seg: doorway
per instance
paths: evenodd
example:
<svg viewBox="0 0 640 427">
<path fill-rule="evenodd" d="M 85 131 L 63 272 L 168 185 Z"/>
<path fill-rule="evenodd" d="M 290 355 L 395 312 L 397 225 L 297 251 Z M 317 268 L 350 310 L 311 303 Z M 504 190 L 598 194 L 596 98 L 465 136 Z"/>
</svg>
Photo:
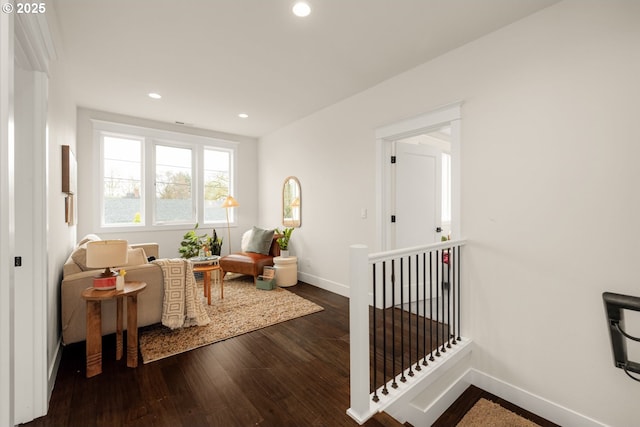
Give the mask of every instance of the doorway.
<svg viewBox="0 0 640 427">
<path fill-rule="evenodd" d="M 377 172 L 377 203 L 378 249 L 383 251 L 430 244 L 439 241 L 442 236 L 457 238 L 461 237 L 460 216 L 460 146 L 461 103 L 456 103 L 435 110 L 420 116 L 379 128 L 376 132 L 376 145 L 378 165 Z M 443 166 L 449 169 L 447 175 L 448 182 L 443 182 Z M 400 162 L 406 163 L 401 168 Z M 446 210 L 442 209 L 443 201 Z"/>
<path fill-rule="evenodd" d="M 451 220 L 450 215 L 451 190 L 450 183 L 450 160 L 451 146 L 450 142 L 451 126 L 447 125 L 430 132 L 395 141 L 392 145 L 395 159 L 391 169 L 393 185 L 392 189 L 392 201 L 395 220 L 392 220 L 391 235 L 393 249 L 404 248 L 439 242 L 444 237 L 450 237 Z"/>
</svg>

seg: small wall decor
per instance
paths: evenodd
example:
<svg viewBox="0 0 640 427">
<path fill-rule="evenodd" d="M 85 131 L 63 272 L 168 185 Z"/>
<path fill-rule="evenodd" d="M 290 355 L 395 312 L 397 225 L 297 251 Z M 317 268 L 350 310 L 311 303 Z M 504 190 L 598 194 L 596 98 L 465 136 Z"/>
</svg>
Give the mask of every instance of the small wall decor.
<svg viewBox="0 0 640 427">
<path fill-rule="evenodd" d="M 74 214 L 75 210 L 74 201 L 74 195 L 72 194 L 68 194 L 65 198 L 65 222 L 69 225 L 74 225 L 75 221 L 75 216 Z"/>
<path fill-rule="evenodd" d="M 77 164 L 75 156 L 68 145 L 62 145 L 62 192 L 66 193 L 65 202 L 65 222 L 70 225 L 75 224 L 75 207 L 74 198 L 77 191 Z"/>
<path fill-rule="evenodd" d="M 68 145 L 62 145 L 62 192 L 69 194 L 76 194 L 77 190 L 77 165 L 75 157 L 73 153 Z"/>
</svg>

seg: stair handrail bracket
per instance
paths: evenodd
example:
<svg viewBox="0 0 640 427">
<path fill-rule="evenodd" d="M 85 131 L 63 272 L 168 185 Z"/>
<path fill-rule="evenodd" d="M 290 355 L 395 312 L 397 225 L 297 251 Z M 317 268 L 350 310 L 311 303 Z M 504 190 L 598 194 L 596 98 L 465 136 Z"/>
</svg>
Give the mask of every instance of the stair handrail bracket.
<svg viewBox="0 0 640 427">
<path fill-rule="evenodd" d="M 462 337 L 460 331 L 461 317 L 460 313 L 461 299 L 460 283 L 462 255 L 460 250 L 466 243 L 465 239 L 443 241 L 438 243 L 369 254 L 367 245 L 356 244 L 350 247 L 349 299 L 350 355 L 350 407 L 346 413 L 361 424 L 403 397 L 414 397 L 435 381 L 471 351 L 471 340 Z"/>
</svg>

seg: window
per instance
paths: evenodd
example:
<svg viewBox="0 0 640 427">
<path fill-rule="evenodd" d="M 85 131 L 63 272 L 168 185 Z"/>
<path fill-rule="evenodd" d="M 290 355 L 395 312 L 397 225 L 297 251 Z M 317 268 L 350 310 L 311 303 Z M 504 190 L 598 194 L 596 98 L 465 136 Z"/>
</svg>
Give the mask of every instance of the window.
<svg viewBox="0 0 640 427">
<path fill-rule="evenodd" d="M 191 149 L 173 147 L 161 145 L 155 145 L 155 223 L 182 223 L 195 221 L 195 206 L 192 194 L 192 173 L 193 169 Z"/>
<path fill-rule="evenodd" d="M 226 224 L 226 210 L 220 206 L 227 195 L 233 192 L 236 143 L 216 139 L 118 124 L 94 121 L 94 136 L 100 148 L 100 167 L 96 175 L 99 180 L 98 186 L 101 190 L 96 196 L 99 200 L 99 223 L 101 228 L 134 227 L 143 229 L 158 227 L 182 226 Z M 234 208 L 229 208 L 229 221 L 234 221 Z"/>
<path fill-rule="evenodd" d="M 103 183 L 103 216 L 102 221 L 103 225 L 110 226 L 128 224 L 143 224 L 142 183 L 142 141 L 138 139 L 104 135 L 102 147 L 103 157 L 102 179 Z"/>
<path fill-rule="evenodd" d="M 226 210 L 220 206 L 229 193 L 230 176 L 231 172 L 230 167 L 230 152 L 212 149 L 204 149 L 204 222 L 221 222 L 226 221 Z M 232 221 L 232 215 L 233 209 L 229 213 L 229 220 Z"/>
</svg>

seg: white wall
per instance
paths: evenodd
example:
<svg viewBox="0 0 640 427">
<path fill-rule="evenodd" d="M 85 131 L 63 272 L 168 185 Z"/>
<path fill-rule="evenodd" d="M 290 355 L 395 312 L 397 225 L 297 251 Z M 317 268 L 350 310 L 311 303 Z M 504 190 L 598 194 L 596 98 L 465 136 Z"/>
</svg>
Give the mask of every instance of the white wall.
<svg viewBox="0 0 640 427">
<path fill-rule="evenodd" d="M 60 293 L 60 286 L 62 278 L 62 267 L 74 246 L 76 241 L 77 227 L 68 225 L 65 221 L 65 194 L 61 192 L 62 185 L 61 166 L 62 160 L 61 145 L 69 145 L 75 153 L 77 145 L 76 130 L 76 109 L 65 67 L 65 58 L 54 9 L 49 1 L 47 5 L 47 16 L 55 45 L 57 57 L 49 63 L 48 97 L 47 102 L 47 145 L 48 149 L 47 190 L 47 272 L 48 276 L 47 289 L 47 339 L 49 387 L 51 393 L 58 370 L 56 364 L 61 356 Z"/>
<path fill-rule="evenodd" d="M 257 142 L 255 138 L 176 125 L 83 108 L 78 108 L 77 115 L 78 146 L 76 154 L 78 162 L 78 239 L 89 233 L 96 233 L 102 238 L 122 238 L 134 243 L 155 242 L 160 245 L 160 257 L 167 258 L 180 257 L 178 250 L 183 234 L 192 228 L 194 223 L 183 228 L 157 231 L 117 232 L 109 233 L 97 231 L 99 220 L 93 204 L 93 188 L 94 178 L 92 174 L 96 171 L 94 152 L 98 147 L 94 146 L 93 136 L 92 119 L 139 126 L 239 142 L 237 156 L 237 187 L 234 196 L 240 205 L 236 210 L 237 218 L 237 225 L 231 227 L 232 250 L 237 250 L 240 246 L 241 235 L 256 224 L 258 208 L 257 155 Z M 228 250 L 226 226 L 216 228 L 217 233 L 224 237 L 223 254 Z M 211 230 L 200 227 L 202 231 L 211 234 Z"/>
<path fill-rule="evenodd" d="M 287 174 L 299 177 L 303 195 L 302 228 L 294 232 L 290 249 L 301 258 L 301 277 L 319 285 L 345 290 L 348 276 L 347 246 L 354 243 L 375 244 L 374 129 L 455 101 L 464 100 L 462 116 L 462 229 L 470 242 L 463 265 L 464 284 L 471 292 L 464 334 L 474 338 L 474 368 L 576 412 L 610 425 L 632 425 L 637 422 L 634 405 L 638 396 L 638 385 L 613 366 L 601 295 L 604 290 L 640 296 L 638 252 L 640 200 L 638 159 L 640 155 L 640 129 L 635 123 L 640 115 L 640 84 L 640 3 L 630 1 L 568 0 L 542 11 L 264 137 L 259 144 L 260 162 L 279 166 L 260 170 L 260 217 L 263 223 L 278 223 L 281 185 Z M 360 208 L 368 208 L 369 218 L 360 220 Z"/>
</svg>

